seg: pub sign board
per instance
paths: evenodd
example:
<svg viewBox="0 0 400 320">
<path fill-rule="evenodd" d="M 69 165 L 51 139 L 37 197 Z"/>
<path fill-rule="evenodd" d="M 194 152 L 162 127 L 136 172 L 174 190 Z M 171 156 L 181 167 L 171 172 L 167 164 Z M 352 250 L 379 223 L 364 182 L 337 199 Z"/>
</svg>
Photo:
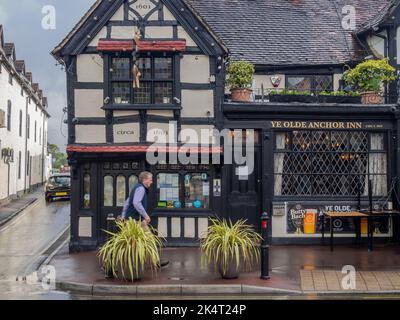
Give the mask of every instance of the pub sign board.
<svg viewBox="0 0 400 320">
<path fill-rule="evenodd" d="M 322 229 L 324 213 L 329 211 L 344 212 L 350 212 L 356 210 L 355 206 L 349 205 L 325 204 L 309 204 L 311 205 L 296 203 L 289 203 L 287 211 L 287 234 L 309 235 L 322 233 Z M 334 218 L 333 223 L 334 233 L 348 233 L 355 234 L 355 228 L 354 219 L 350 218 Z M 389 234 L 389 218 L 378 218 L 374 224 L 374 232 L 380 234 Z M 325 219 L 325 232 L 330 232 L 330 223 L 329 219 Z M 364 229 L 363 227 L 366 222 L 362 220 L 361 224 L 362 234 Z"/>
</svg>

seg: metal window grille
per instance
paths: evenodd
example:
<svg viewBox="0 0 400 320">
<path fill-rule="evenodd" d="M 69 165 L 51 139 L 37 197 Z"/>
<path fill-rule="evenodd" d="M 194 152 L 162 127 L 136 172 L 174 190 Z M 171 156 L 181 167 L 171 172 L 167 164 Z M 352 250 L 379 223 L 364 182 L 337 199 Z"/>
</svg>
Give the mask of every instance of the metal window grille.
<svg viewBox="0 0 400 320">
<path fill-rule="evenodd" d="M 378 174 L 369 171 L 376 163 L 370 164 L 371 154 L 386 155 L 386 150 L 377 151 L 371 150 L 368 132 L 344 131 L 295 131 L 285 133 L 285 140 L 280 148 L 276 147 L 275 156 L 275 179 L 279 179 L 278 194 L 275 189 L 275 195 L 290 196 L 357 196 L 360 191 L 364 194 L 368 177 L 380 175 L 381 181 L 386 181 L 386 161 L 381 164 L 382 168 Z"/>
</svg>

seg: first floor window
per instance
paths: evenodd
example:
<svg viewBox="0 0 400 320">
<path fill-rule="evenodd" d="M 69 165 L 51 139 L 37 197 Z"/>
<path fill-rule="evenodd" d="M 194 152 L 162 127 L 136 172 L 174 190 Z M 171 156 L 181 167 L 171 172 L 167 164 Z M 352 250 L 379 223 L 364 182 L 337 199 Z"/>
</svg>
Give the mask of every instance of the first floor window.
<svg viewBox="0 0 400 320">
<path fill-rule="evenodd" d="M 131 57 L 113 57 L 111 64 L 112 65 L 111 80 L 112 99 L 114 104 L 171 104 L 173 96 L 173 61 L 172 57 L 164 56 L 148 56 L 138 58 L 135 63 Z M 139 87 L 133 88 L 134 78 L 133 72 L 134 62 L 138 69 L 141 74 Z"/>
<path fill-rule="evenodd" d="M 324 91 L 333 91 L 333 75 L 288 75 L 286 83 L 286 89 L 290 90 L 303 91 L 317 93 Z"/>
<path fill-rule="evenodd" d="M 277 133 L 275 141 L 274 166 L 274 196 L 347 196 L 368 195 L 368 182 L 372 182 L 372 191 L 374 196 L 387 196 L 387 152 L 386 141 L 384 133 L 380 133 L 360 131 L 314 131 L 301 130 L 297 131 Z"/>
<path fill-rule="evenodd" d="M 10 131 L 11 131 L 12 112 L 12 105 L 10 100 L 8 100 L 7 111 L 7 130 Z"/>
</svg>

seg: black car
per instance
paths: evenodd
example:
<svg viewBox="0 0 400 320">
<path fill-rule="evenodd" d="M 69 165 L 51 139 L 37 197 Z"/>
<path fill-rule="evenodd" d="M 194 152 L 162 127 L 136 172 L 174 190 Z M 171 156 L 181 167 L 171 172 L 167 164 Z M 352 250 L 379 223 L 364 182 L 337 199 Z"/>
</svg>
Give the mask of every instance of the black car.
<svg viewBox="0 0 400 320">
<path fill-rule="evenodd" d="M 70 175 L 62 174 L 58 174 L 60 175 L 54 175 L 50 177 L 46 184 L 45 189 L 45 197 L 47 202 L 51 202 L 53 198 L 70 198 L 71 189 L 71 185 L 70 181 L 71 181 Z"/>
</svg>

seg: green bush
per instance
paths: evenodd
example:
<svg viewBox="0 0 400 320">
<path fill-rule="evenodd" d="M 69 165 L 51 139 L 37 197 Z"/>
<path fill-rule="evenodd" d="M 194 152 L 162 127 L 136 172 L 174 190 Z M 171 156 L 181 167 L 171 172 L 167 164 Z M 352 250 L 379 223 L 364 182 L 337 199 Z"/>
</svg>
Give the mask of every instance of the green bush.
<svg viewBox="0 0 400 320">
<path fill-rule="evenodd" d="M 293 90 L 283 89 L 285 90 L 273 90 L 268 94 L 273 95 L 298 95 L 311 96 L 311 92 L 307 91 L 303 91 Z"/>
<path fill-rule="evenodd" d="M 360 93 L 352 91 L 333 91 L 331 92 L 327 91 L 323 91 L 319 93 L 319 95 L 324 96 L 345 96 L 356 97 L 360 96 Z"/>
<path fill-rule="evenodd" d="M 116 221 L 118 232 L 114 233 L 104 230 L 108 234 L 110 235 L 110 239 L 102 246 L 98 252 L 98 256 L 106 271 L 111 271 L 115 278 L 126 280 L 129 279 L 132 281 L 139 278 L 141 270 L 144 270 L 146 265 L 152 272 L 156 272 L 160 263 L 160 256 L 159 252 L 163 244 L 163 239 L 155 235 L 150 225 L 148 229 L 142 227 L 141 221 L 137 222 L 130 218 L 128 221 Z"/>
<path fill-rule="evenodd" d="M 254 65 L 246 61 L 237 61 L 229 64 L 227 68 L 227 84 L 231 90 L 233 89 L 237 89 L 250 88 L 252 85 L 253 78 L 255 71 Z"/>
<path fill-rule="evenodd" d="M 259 261 L 259 245 L 262 238 L 257 232 L 255 232 L 252 226 L 246 224 L 243 219 L 233 223 L 231 221 L 221 220 L 213 218 L 211 221 L 211 226 L 209 226 L 207 236 L 201 240 L 201 249 L 204 254 L 202 258 L 203 263 L 207 262 L 209 265 L 213 262 L 215 268 L 221 267 L 221 270 L 225 275 L 229 266 L 230 259 L 232 259 L 236 262 L 236 266 L 239 267 L 242 262 L 247 269 L 250 270 L 252 262 Z"/>
<path fill-rule="evenodd" d="M 359 90 L 363 92 L 369 91 L 380 92 L 381 90 L 381 85 L 387 83 L 396 79 L 396 69 L 389 65 L 388 59 L 382 59 L 380 60 L 369 60 L 359 64 L 354 68 L 350 70 L 344 75 L 343 79 L 349 84 L 355 87 L 355 89 Z"/>
</svg>

